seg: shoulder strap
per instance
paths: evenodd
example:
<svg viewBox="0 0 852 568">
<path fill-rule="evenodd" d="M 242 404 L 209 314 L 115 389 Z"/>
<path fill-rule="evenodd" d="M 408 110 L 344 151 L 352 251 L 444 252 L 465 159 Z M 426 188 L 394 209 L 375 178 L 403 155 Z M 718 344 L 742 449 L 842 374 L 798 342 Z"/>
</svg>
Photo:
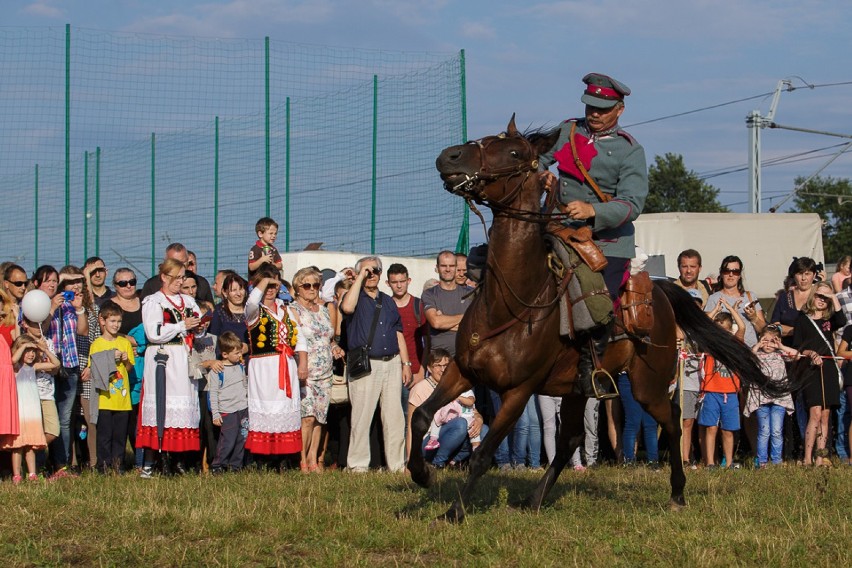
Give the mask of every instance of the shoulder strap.
<svg viewBox="0 0 852 568">
<path fill-rule="evenodd" d="M 414 312 L 418 327 L 421 323 L 421 302 L 419 298 L 412 296 L 414 303 Z"/>
<path fill-rule="evenodd" d="M 575 139 L 576 121 L 572 122 L 569 136 L 569 140 L 572 154 L 575 164 L 591 187 L 600 201 L 604 203 L 611 201 L 612 197 L 602 192 L 596 182 L 590 175 L 588 171 L 584 166 L 579 158 L 576 146 Z"/>
<path fill-rule="evenodd" d="M 380 291 L 377 297 L 376 309 L 375 309 L 368 338 L 366 347 L 369 352 L 375 333 L 380 312 L 382 307 L 382 302 L 381 293 Z"/>
</svg>

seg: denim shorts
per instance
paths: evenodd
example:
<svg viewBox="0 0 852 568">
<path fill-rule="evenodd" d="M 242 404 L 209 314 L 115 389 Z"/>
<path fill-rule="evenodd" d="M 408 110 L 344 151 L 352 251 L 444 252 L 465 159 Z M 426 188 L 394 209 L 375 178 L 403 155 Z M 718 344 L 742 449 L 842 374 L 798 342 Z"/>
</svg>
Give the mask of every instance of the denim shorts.
<svg viewBox="0 0 852 568">
<path fill-rule="evenodd" d="M 729 431 L 736 431 L 740 429 L 740 414 L 738 398 L 736 393 L 724 393 L 704 393 L 704 397 L 698 415 L 698 425 L 709 427 L 718 426 L 721 422 L 721 429 Z"/>
</svg>

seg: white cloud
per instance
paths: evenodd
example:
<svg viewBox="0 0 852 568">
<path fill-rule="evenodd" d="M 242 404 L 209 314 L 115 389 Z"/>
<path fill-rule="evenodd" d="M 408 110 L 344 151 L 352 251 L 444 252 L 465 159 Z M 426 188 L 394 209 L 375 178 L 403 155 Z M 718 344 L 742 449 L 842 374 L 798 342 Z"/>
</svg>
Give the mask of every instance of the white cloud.
<svg viewBox="0 0 852 568">
<path fill-rule="evenodd" d="M 24 12 L 31 15 L 56 19 L 64 17 L 64 11 L 45 2 L 35 2 L 22 8 Z"/>
<path fill-rule="evenodd" d="M 576 0 L 558 0 L 550 2 L 540 2 L 529 7 L 525 12 L 558 27 L 561 21 L 563 27 L 574 29 L 587 35 L 603 34 L 607 37 L 649 37 L 660 39 L 711 41 L 708 47 L 715 49 L 726 47 L 727 42 L 746 44 L 770 38 L 779 38 L 795 29 L 812 25 L 822 29 L 835 26 L 840 19 L 838 11 L 848 11 L 849 7 L 840 7 L 837 3 L 814 0 L 764 0 L 754 1 L 732 0 L 695 0 L 691 2 L 672 2 L 668 0 L 641 0 L 633 2 L 624 2 L 620 0 L 601 0 L 594 3 Z"/>
<path fill-rule="evenodd" d="M 464 22 L 461 27 L 461 34 L 464 38 L 483 40 L 494 40 L 498 35 L 496 30 L 494 27 L 481 22 Z"/>
<path fill-rule="evenodd" d="M 172 33 L 180 35 L 194 35 L 224 37 L 233 37 L 242 33 L 248 27 L 254 28 L 258 22 L 262 22 L 267 29 L 273 26 L 284 24 L 318 24 L 327 20 L 333 15 L 332 0 L 234 0 L 224 3 L 207 3 L 197 4 L 191 8 L 156 16 L 143 18 L 124 27 L 125 31 L 156 33 Z"/>
</svg>

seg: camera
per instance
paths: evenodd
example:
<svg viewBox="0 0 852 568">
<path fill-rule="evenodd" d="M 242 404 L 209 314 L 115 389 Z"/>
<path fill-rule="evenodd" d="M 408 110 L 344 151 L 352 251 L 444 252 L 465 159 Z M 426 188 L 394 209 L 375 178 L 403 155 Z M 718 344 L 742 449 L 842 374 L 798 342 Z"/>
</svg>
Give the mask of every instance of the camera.
<svg viewBox="0 0 852 568">
<path fill-rule="evenodd" d="M 814 279 L 814 282 L 818 282 L 822 281 L 822 276 L 821 278 L 820 273 L 823 273 L 825 270 L 824 264 L 822 262 L 815 264 L 814 271 L 816 275 Z"/>
<path fill-rule="evenodd" d="M 65 301 L 70 302 L 74 300 L 75 298 L 75 292 L 73 291 L 64 291 L 63 293 L 62 291 L 62 296 Z"/>
</svg>

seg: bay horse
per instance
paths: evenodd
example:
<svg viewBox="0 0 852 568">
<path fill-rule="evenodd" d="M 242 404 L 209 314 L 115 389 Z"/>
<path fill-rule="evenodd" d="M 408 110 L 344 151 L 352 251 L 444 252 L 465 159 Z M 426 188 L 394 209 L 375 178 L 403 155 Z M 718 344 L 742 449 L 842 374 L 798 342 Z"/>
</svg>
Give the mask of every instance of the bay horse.
<svg viewBox="0 0 852 568">
<path fill-rule="evenodd" d="M 472 453 L 468 477 L 454 503 L 441 518 L 456 522 L 463 520 L 465 503 L 476 481 L 489 469 L 494 452 L 518 418 L 534 393 L 562 397 L 561 414 L 562 424 L 555 457 L 524 506 L 537 510 L 582 439 L 585 398 L 575 386 L 580 345 L 560 335 L 558 299 L 564 288 L 548 268 L 544 226 L 555 217 L 541 211 L 545 191 L 538 175 L 538 156 L 553 147 L 559 131 L 520 134 L 512 117 L 505 133 L 444 149 L 435 163 L 448 191 L 489 207 L 493 213 L 486 264 L 481 283 L 458 328 L 455 358 L 430 398 L 417 408 L 412 417 L 412 445 L 408 467 L 413 481 L 426 488 L 435 481 L 435 470 L 424 460 L 420 444 L 436 411 L 475 385 L 484 385 L 500 394 L 503 403 L 480 446 Z M 676 332 L 678 325 L 699 351 L 711 354 L 739 376 L 742 383 L 773 392 L 750 349 L 709 319 L 684 290 L 667 281 L 655 281 L 652 297 L 654 324 L 648 337 L 629 336 L 609 344 L 600 363 L 613 377 L 626 370 L 635 399 L 664 429 L 669 439 L 671 506 L 674 510 L 685 506 L 684 492 L 685 482 L 680 443 L 680 408 L 669 398 L 668 389 L 675 376 L 678 355 Z"/>
</svg>

